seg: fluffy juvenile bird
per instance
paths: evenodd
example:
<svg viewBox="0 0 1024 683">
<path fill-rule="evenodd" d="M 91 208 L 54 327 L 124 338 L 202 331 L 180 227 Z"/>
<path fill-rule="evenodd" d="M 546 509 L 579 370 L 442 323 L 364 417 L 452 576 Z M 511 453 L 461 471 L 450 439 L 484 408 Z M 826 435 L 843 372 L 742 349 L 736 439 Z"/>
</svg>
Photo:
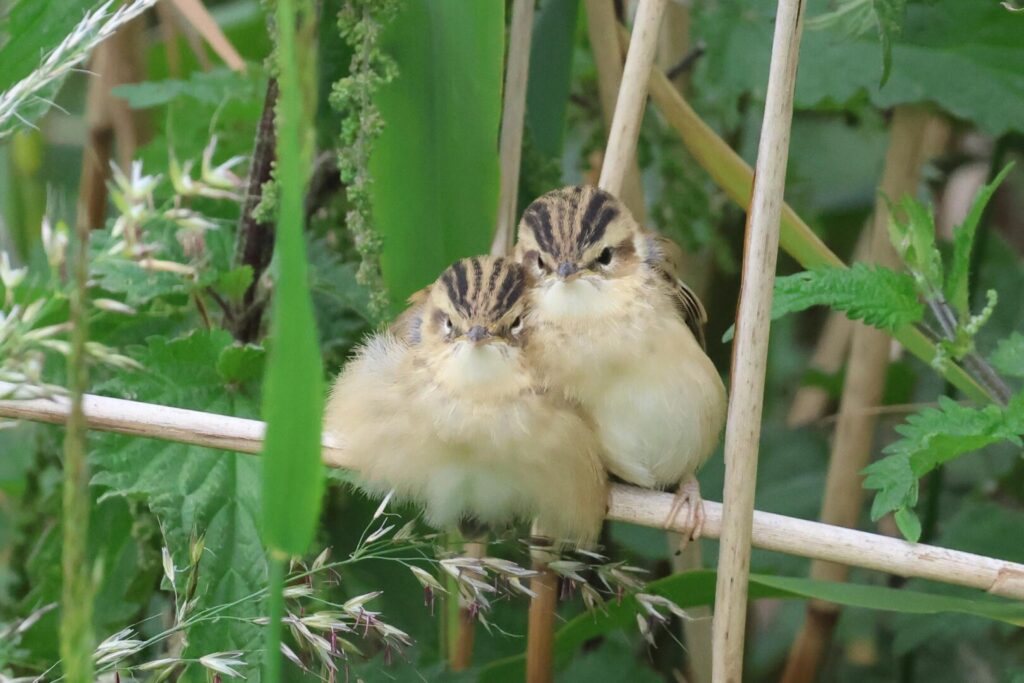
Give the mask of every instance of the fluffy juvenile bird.
<svg viewBox="0 0 1024 683">
<path fill-rule="evenodd" d="M 699 537 L 703 523 L 703 509 L 695 472 L 715 450 L 726 415 L 726 394 L 722 380 L 704 350 L 705 309 L 679 276 L 679 248 L 672 242 L 642 229 L 621 201 L 596 187 L 578 186 L 553 191 L 531 203 L 520 222 L 516 256 L 537 282 L 530 292 L 531 359 L 543 373 L 548 384 L 581 404 L 598 431 L 607 470 L 629 483 L 651 488 L 681 484 L 666 526 L 685 508 L 686 539 Z"/>
<path fill-rule="evenodd" d="M 332 435 L 339 448 L 335 464 L 356 469 L 366 490 L 379 496 L 394 488 L 397 496 L 424 505 L 426 519 L 437 527 L 449 527 L 461 522 L 494 526 L 538 518 L 544 530 L 558 538 L 585 545 L 595 540 L 605 513 L 607 485 L 595 435 L 578 412 L 560 393 L 546 394 L 523 350 L 532 342 L 527 322 L 527 272 L 512 260 L 484 257 L 462 260 L 445 270 L 436 282 L 410 298 L 411 305 L 390 330 L 374 336 L 362 347 L 336 380 L 326 409 L 324 431 Z"/>
</svg>

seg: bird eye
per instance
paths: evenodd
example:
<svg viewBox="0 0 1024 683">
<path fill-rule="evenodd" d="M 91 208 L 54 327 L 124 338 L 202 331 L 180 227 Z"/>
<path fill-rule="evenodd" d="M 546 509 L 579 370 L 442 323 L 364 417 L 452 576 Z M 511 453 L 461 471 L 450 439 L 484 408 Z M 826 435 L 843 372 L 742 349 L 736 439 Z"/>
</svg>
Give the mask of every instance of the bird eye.
<svg viewBox="0 0 1024 683">
<path fill-rule="evenodd" d="M 512 323 L 510 327 L 510 331 L 512 335 L 518 335 L 522 332 L 524 325 L 523 320 L 521 316 L 517 316 L 517 317 Z"/>
<path fill-rule="evenodd" d="M 546 270 L 544 262 L 542 257 L 539 253 L 536 258 L 537 260 L 537 267 L 540 271 L 544 271 Z"/>
<path fill-rule="evenodd" d="M 605 266 L 609 265 L 612 259 L 613 253 L 611 247 L 605 247 L 599 255 L 597 259 L 598 263 Z"/>
<path fill-rule="evenodd" d="M 444 325 L 444 329 L 446 334 L 451 334 L 453 330 L 453 324 L 450 316 L 445 318 Z"/>
</svg>

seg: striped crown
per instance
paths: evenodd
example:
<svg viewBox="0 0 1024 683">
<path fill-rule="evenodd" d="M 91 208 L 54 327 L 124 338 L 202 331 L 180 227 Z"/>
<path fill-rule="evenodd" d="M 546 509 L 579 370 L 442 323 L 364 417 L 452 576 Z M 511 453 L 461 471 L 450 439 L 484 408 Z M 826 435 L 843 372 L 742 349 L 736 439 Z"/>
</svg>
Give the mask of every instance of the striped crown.
<svg viewBox="0 0 1024 683">
<path fill-rule="evenodd" d="M 526 278 L 524 269 L 513 261 L 499 257 L 484 256 L 463 259 L 453 264 L 442 273 L 437 282 L 439 291 L 444 293 L 451 308 L 466 321 L 489 322 L 500 320 L 521 300 L 526 288 Z"/>
<path fill-rule="evenodd" d="M 550 255 L 557 261 L 576 259 L 585 252 L 608 238 L 609 227 L 621 216 L 629 216 L 628 211 L 622 203 L 610 193 L 592 186 L 571 186 L 549 192 L 536 200 L 527 208 L 519 225 L 519 240 L 522 245 Z"/>
</svg>

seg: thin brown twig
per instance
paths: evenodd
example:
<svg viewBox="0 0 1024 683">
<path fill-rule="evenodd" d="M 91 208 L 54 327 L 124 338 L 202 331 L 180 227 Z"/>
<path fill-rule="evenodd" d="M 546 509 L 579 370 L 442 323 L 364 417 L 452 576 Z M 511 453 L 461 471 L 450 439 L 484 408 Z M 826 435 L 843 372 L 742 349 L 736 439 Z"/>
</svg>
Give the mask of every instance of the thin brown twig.
<svg viewBox="0 0 1024 683">
<path fill-rule="evenodd" d="M 249 266 L 252 270 L 252 280 L 238 305 L 234 307 L 232 331 L 235 338 L 244 343 L 255 341 L 258 337 L 265 305 L 263 298 L 258 296 L 259 281 L 271 260 L 274 248 L 274 226 L 272 222 L 261 222 L 254 214 L 262 199 L 262 187 L 270 181 L 275 155 L 276 138 L 274 116 L 278 90 L 276 79 L 269 79 L 250 165 L 246 194 L 236 236 L 235 266 Z"/>
</svg>

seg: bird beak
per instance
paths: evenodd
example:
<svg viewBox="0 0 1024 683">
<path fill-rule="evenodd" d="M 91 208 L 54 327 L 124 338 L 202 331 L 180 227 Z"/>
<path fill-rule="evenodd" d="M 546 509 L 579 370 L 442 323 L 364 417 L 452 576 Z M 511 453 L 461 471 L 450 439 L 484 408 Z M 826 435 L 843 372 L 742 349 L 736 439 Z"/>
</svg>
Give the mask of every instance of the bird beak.
<svg viewBox="0 0 1024 683">
<path fill-rule="evenodd" d="M 563 261 L 558 266 L 556 272 L 560 279 L 565 280 L 569 280 L 573 275 L 577 273 L 578 269 L 577 264 L 567 261 Z"/>
<path fill-rule="evenodd" d="M 471 342 L 478 343 L 491 337 L 491 335 L 485 327 L 476 324 L 467 331 L 466 336 Z"/>
</svg>

